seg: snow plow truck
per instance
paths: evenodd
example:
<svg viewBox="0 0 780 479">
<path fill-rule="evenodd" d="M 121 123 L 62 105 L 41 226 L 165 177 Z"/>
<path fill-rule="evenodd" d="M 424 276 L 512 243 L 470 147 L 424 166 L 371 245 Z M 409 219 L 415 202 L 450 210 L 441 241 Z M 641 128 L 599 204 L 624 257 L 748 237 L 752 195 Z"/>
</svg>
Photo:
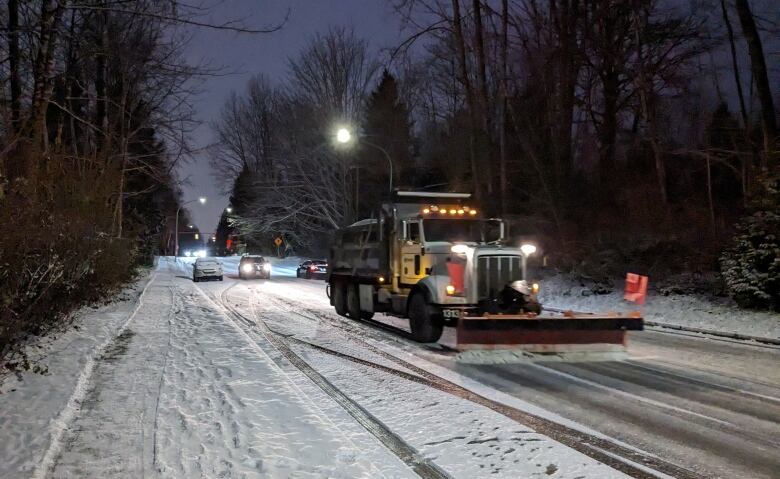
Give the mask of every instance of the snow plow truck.
<svg viewBox="0 0 780 479">
<path fill-rule="evenodd" d="M 527 261 L 536 251 L 536 246 L 531 244 L 509 245 L 506 223 L 502 219 L 485 217 L 472 204 L 470 194 L 396 191 L 392 200 L 381 205 L 371 219 L 362 220 L 337 231 L 330 249 L 327 277 L 330 302 L 338 314 L 356 319 L 369 320 L 379 312 L 409 319 L 412 338 L 420 342 L 437 342 L 446 326 L 455 328 L 457 349 L 492 349 L 515 348 L 537 352 L 556 352 L 598 345 L 624 348 L 627 330 L 642 330 L 642 318 L 637 314 L 592 314 L 544 311 L 537 298 L 539 285 L 528 280 Z"/>
</svg>

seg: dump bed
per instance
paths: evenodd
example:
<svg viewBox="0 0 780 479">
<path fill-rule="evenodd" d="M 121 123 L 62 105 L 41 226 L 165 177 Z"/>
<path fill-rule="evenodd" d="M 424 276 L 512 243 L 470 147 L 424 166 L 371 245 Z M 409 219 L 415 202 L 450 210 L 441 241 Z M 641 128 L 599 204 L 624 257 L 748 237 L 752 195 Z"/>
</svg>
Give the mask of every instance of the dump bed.
<svg viewBox="0 0 780 479">
<path fill-rule="evenodd" d="M 386 275 L 388 270 L 388 243 L 386 235 L 382 235 L 380 222 L 373 219 L 360 221 L 338 231 L 330 249 L 328 265 L 328 275 L 348 274 L 353 277 L 363 278 L 374 278 L 380 275 Z"/>
</svg>

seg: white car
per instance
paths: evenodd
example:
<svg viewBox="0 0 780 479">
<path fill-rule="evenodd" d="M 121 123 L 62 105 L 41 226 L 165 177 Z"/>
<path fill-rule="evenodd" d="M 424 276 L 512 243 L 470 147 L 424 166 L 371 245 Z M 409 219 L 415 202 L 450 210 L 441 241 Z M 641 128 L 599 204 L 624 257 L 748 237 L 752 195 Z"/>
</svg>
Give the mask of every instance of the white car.
<svg viewBox="0 0 780 479">
<path fill-rule="evenodd" d="M 223 281 L 223 270 L 222 265 L 218 260 L 211 258 L 197 258 L 193 266 L 193 281 L 198 282 L 204 279 L 218 279 L 219 281 Z"/>
</svg>

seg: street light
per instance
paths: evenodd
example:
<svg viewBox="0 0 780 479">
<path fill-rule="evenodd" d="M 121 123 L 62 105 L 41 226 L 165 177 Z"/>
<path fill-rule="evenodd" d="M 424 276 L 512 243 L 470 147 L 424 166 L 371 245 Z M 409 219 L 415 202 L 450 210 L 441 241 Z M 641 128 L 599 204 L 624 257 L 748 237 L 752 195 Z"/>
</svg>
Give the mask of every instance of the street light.
<svg viewBox="0 0 780 479">
<path fill-rule="evenodd" d="M 382 152 L 388 162 L 390 175 L 389 178 L 389 191 L 392 196 L 393 188 L 393 161 L 389 153 L 382 147 L 367 140 L 363 137 L 360 138 L 361 143 L 368 145 Z M 336 133 L 336 139 L 338 143 L 345 144 L 352 143 L 353 135 L 346 127 L 340 127 Z"/>
<path fill-rule="evenodd" d="M 196 201 L 200 202 L 201 204 L 205 204 L 207 200 L 207 197 L 200 197 L 196 200 L 191 200 L 187 202 L 183 203 L 179 205 L 176 212 L 175 229 L 175 257 L 178 257 L 179 249 L 179 233 L 178 229 L 179 219 L 179 215 L 181 208 L 187 205 Z"/>
<path fill-rule="evenodd" d="M 349 130 L 345 128 L 340 128 L 337 132 L 336 138 L 339 143 L 346 143 L 350 142 L 352 136 Z"/>
<path fill-rule="evenodd" d="M 229 206 L 226 208 L 226 212 L 229 214 L 233 212 L 233 208 Z"/>
</svg>

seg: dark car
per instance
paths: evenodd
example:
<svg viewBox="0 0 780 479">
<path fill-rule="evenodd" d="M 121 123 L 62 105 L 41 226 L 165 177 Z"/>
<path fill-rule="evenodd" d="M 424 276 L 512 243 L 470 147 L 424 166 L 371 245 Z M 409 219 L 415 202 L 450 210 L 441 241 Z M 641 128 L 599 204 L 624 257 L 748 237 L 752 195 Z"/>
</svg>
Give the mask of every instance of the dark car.
<svg viewBox="0 0 780 479">
<path fill-rule="evenodd" d="M 239 279 L 259 278 L 270 279 L 271 273 L 271 265 L 269 261 L 263 257 L 258 255 L 248 255 L 241 258 L 238 268 Z"/>
<path fill-rule="evenodd" d="M 298 278 L 304 278 L 308 279 L 319 278 L 325 278 L 327 273 L 327 261 L 323 260 L 307 260 L 300 264 L 296 274 Z"/>
</svg>

